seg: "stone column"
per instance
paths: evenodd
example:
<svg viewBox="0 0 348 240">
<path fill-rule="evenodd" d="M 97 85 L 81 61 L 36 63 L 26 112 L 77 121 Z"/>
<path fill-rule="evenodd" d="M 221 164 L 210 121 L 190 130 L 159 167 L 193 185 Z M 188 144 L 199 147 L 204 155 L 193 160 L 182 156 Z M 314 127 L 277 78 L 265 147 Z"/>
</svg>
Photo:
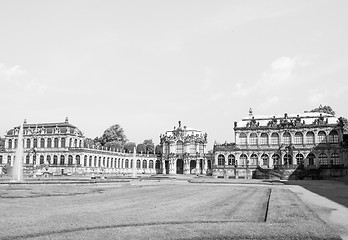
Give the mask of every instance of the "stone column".
<svg viewBox="0 0 348 240">
<path fill-rule="evenodd" d="M 203 161 L 204 165 L 203 170 L 204 168 L 203 172 L 204 170 L 203 174 L 207 174 L 208 167 L 208 163 L 206 158 L 204 157 Z"/>
<path fill-rule="evenodd" d="M 166 174 L 165 160 L 162 160 L 162 174 Z"/>
</svg>

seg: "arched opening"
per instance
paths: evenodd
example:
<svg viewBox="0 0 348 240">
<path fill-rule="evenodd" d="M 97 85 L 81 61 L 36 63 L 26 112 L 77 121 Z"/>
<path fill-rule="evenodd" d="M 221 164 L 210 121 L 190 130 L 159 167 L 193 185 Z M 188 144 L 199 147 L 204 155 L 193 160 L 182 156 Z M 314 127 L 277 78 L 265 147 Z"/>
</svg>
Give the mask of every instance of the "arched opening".
<svg viewBox="0 0 348 240">
<path fill-rule="evenodd" d="M 258 165 L 258 156 L 256 154 L 252 154 L 250 158 L 250 165 Z"/>
<path fill-rule="evenodd" d="M 319 164 L 322 165 L 328 165 L 328 158 L 326 154 L 324 153 L 320 153 L 318 157 L 319 159 Z"/>
<path fill-rule="evenodd" d="M 246 145 L 247 143 L 247 135 L 245 133 L 241 133 L 239 136 L 239 141 L 240 145 Z"/>
<path fill-rule="evenodd" d="M 326 133 L 324 131 L 320 131 L 318 134 L 318 143 L 326 143 Z"/>
<path fill-rule="evenodd" d="M 272 155 L 273 165 L 281 165 L 280 160 L 280 156 L 278 154 L 274 154 Z"/>
<path fill-rule="evenodd" d="M 303 165 L 304 163 L 304 158 L 302 154 L 298 153 L 296 156 L 296 161 L 297 165 Z"/>
<path fill-rule="evenodd" d="M 279 137 L 278 133 L 272 133 L 271 136 L 271 144 L 274 145 L 278 145 L 279 143 Z"/>
<path fill-rule="evenodd" d="M 165 170 L 166 174 L 169 174 L 169 161 L 165 161 Z"/>
<path fill-rule="evenodd" d="M 329 143 L 337 143 L 338 141 L 338 132 L 336 130 L 332 130 L 329 134 Z"/>
<path fill-rule="evenodd" d="M 315 155 L 313 153 L 309 153 L 307 157 L 308 161 L 308 165 L 311 166 L 313 166 L 315 162 Z"/>
<path fill-rule="evenodd" d="M 268 145 L 268 134 L 266 133 L 262 133 L 260 137 L 260 144 L 263 145 Z"/>
<path fill-rule="evenodd" d="M 283 158 L 284 162 L 284 165 L 292 165 L 292 156 L 289 154 L 285 154 Z"/>
<path fill-rule="evenodd" d="M 240 157 L 240 163 L 242 166 L 247 164 L 247 156 L 245 154 L 241 154 Z"/>
<path fill-rule="evenodd" d="M 235 156 L 232 154 L 231 153 L 228 157 L 228 165 L 232 165 L 232 166 L 236 165 L 235 160 Z"/>
<path fill-rule="evenodd" d="M 218 157 L 218 165 L 221 166 L 225 165 L 225 159 L 224 155 L 220 154 Z"/>
<path fill-rule="evenodd" d="M 158 160 L 156 160 L 155 165 L 156 173 L 160 173 L 161 167 L 160 161 Z"/>
<path fill-rule="evenodd" d="M 190 172 L 191 174 L 195 174 L 196 172 L 196 160 L 191 160 L 190 163 Z"/>
<path fill-rule="evenodd" d="M 294 144 L 303 144 L 303 134 L 301 132 L 297 132 L 295 133 Z"/>
<path fill-rule="evenodd" d="M 176 173 L 179 174 L 183 174 L 184 172 L 184 161 L 181 159 L 177 159 L 176 164 Z"/>
<path fill-rule="evenodd" d="M 267 166 L 269 165 L 269 158 L 267 154 L 263 154 L 261 157 L 262 161 L 262 165 Z"/>
</svg>

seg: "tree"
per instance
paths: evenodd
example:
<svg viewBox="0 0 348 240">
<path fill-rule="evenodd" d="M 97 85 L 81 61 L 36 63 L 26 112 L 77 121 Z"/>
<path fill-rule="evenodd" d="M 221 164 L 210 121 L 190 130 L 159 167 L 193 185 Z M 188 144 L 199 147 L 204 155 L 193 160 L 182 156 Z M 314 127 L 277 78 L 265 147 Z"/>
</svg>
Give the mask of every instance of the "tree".
<svg viewBox="0 0 348 240">
<path fill-rule="evenodd" d="M 141 143 L 137 145 L 136 150 L 137 153 L 141 153 L 145 154 L 146 152 L 146 148 L 145 144 Z"/>
<path fill-rule="evenodd" d="M 101 144 L 103 147 L 107 143 L 113 142 L 117 142 L 124 146 L 127 141 L 128 141 L 123 129 L 119 124 L 114 124 L 116 125 L 113 125 L 104 131 L 103 135 L 98 140 Z"/>
<path fill-rule="evenodd" d="M 347 118 L 343 117 L 340 117 L 339 120 L 343 126 L 344 131 L 348 131 L 348 122 Z"/>
<path fill-rule="evenodd" d="M 87 147 L 85 148 L 90 147 L 91 147 L 95 145 L 95 140 L 94 140 L 90 138 L 84 138 L 84 147 Z"/>
<path fill-rule="evenodd" d="M 120 142 L 116 141 L 111 141 L 113 142 L 108 142 L 105 144 L 105 148 L 106 146 L 109 150 L 110 149 L 117 151 L 122 151 L 123 147 L 123 146 Z"/>
<path fill-rule="evenodd" d="M 136 145 L 134 142 L 127 142 L 124 146 L 125 152 L 128 153 L 133 153 L 134 151 L 134 147 L 135 149 Z"/>
<path fill-rule="evenodd" d="M 153 154 L 154 152 L 155 145 L 154 144 L 152 139 L 146 139 L 148 140 L 144 140 L 143 144 L 144 144 L 146 148 L 145 152 L 148 153 L 149 153 Z"/>
<path fill-rule="evenodd" d="M 5 148 L 5 138 L 1 138 L 0 136 L 0 150 L 4 150 Z"/>
<path fill-rule="evenodd" d="M 161 145 L 156 145 L 155 149 L 155 153 L 158 154 L 162 154 L 162 149 Z"/>
<path fill-rule="evenodd" d="M 332 115 L 335 116 L 335 111 L 333 111 L 333 109 L 329 106 L 324 105 L 326 106 L 324 106 L 320 105 L 319 107 L 314 109 L 310 110 L 310 112 L 318 112 L 327 113 Z"/>
</svg>

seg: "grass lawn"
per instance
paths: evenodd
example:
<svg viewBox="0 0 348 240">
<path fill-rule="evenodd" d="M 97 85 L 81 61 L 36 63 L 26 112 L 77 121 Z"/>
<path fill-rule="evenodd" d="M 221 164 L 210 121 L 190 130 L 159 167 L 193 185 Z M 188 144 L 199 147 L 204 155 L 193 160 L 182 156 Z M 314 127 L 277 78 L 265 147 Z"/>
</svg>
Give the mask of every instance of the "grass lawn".
<svg viewBox="0 0 348 240">
<path fill-rule="evenodd" d="M 322 221 L 292 192 L 281 186 L 260 186 L 205 184 L 193 184 L 182 182 L 166 182 L 128 184 L 114 183 L 107 184 L 59 185 L 0 185 L 0 225 L 2 229 L 0 233 L 0 239 L 233 239 L 341 239 Z"/>
</svg>

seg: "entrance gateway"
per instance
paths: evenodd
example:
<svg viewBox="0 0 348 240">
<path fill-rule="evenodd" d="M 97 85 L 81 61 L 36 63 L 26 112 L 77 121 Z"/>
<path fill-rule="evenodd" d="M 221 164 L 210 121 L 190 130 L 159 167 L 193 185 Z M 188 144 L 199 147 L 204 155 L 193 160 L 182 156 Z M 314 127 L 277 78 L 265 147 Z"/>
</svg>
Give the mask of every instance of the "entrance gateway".
<svg viewBox="0 0 348 240">
<path fill-rule="evenodd" d="M 162 174 L 197 174 L 195 173 L 203 174 L 207 174 L 208 165 L 206 157 L 207 134 L 195 129 L 186 127 L 181 125 L 181 121 L 178 122 L 179 125 L 172 130 L 167 131 L 163 134 L 160 135 L 160 142 L 162 150 L 161 163 L 161 168 Z"/>
</svg>

